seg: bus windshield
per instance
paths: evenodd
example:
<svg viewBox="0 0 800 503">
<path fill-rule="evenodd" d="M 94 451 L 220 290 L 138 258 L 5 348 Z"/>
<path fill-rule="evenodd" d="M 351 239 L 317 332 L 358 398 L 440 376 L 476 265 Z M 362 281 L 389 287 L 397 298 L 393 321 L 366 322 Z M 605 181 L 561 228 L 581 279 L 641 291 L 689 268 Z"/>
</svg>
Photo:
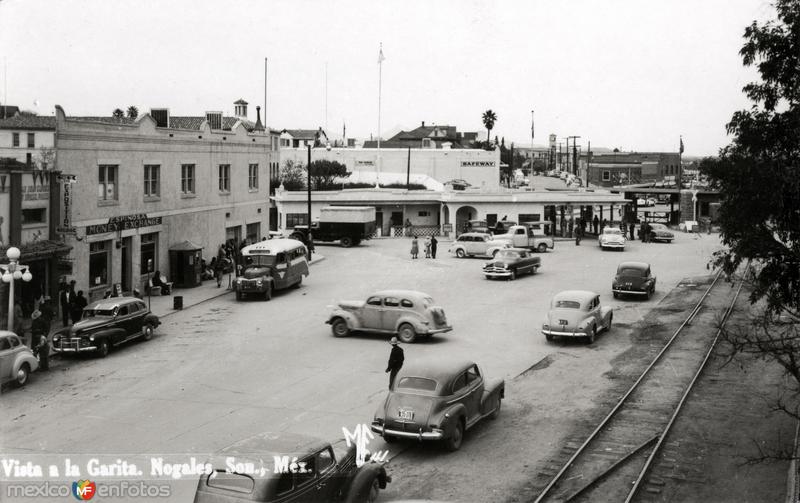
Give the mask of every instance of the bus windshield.
<svg viewBox="0 0 800 503">
<path fill-rule="evenodd" d="M 259 266 L 271 266 L 275 265 L 277 256 L 271 255 L 250 255 L 244 257 L 244 267 Z"/>
</svg>

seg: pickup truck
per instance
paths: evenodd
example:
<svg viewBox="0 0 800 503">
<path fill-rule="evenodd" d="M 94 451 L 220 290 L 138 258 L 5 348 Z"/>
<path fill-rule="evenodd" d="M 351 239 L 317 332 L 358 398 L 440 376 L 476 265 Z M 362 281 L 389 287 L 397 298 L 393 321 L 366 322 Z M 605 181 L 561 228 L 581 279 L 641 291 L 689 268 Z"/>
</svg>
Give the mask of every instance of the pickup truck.
<svg viewBox="0 0 800 503">
<path fill-rule="evenodd" d="M 526 248 L 531 250 L 535 250 L 542 253 L 554 248 L 554 241 L 552 237 L 543 235 L 534 234 L 532 228 L 522 225 L 514 225 L 509 227 L 506 233 L 502 234 L 495 234 L 493 237 L 494 240 L 505 240 L 510 242 L 513 247 L 518 248 Z"/>
<path fill-rule="evenodd" d="M 313 222 L 310 227 L 314 242 L 329 242 L 338 240 L 343 247 L 358 245 L 362 240 L 369 239 L 376 233 L 376 213 L 374 207 L 362 207 L 333 206 L 321 208 L 319 221 Z M 307 245 L 308 225 L 298 225 L 291 230 L 288 237 L 299 240 Z"/>
</svg>

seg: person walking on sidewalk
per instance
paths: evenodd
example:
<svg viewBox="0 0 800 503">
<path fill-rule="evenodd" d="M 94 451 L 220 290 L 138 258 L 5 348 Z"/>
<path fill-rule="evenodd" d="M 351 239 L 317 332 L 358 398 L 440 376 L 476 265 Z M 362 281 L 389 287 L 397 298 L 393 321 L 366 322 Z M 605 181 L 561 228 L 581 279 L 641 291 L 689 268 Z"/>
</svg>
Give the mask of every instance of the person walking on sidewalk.
<svg viewBox="0 0 800 503">
<path fill-rule="evenodd" d="M 430 258 L 431 256 L 431 241 L 430 237 L 426 237 L 424 244 L 425 250 L 425 258 Z"/>
<path fill-rule="evenodd" d="M 48 339 L 49 331 L 49 322 L 46 321 L 41 311 L 35 310 L 31 315 L 32 322 L 31 327 L 32 338 L 31 339 L 31 347 L 34 353 L 39 359 L 39 370 L 48 370 L 49 366 L 49 343 Z"/>
<path fill-rule="evenodd" d="M 390 373 L 389 382 L 389 389 L 391 389 L 395 378 L 397 374 L 402 367 L 404 362 L 404 353 L 403 349 L 399 347 L 397 337 L 392 337 L 390 341 L 392 347 L 386 370 L 385 372 Z"/>
<path fill-rule="evenodd" d="M 84 292 L 81 289 L 77 294 L 73 303 L 72 302 L 71 318 L 73 324 L 78 322 L 81 318 L 84 308 L 88 305 L 88 301 L 83 295 Z"/>
<path fill-rule="evenodd" d="M 436 257 L 438 242 L 435 236 L 431 236 L 431 256 L 434 260 Z"/>
</svg>

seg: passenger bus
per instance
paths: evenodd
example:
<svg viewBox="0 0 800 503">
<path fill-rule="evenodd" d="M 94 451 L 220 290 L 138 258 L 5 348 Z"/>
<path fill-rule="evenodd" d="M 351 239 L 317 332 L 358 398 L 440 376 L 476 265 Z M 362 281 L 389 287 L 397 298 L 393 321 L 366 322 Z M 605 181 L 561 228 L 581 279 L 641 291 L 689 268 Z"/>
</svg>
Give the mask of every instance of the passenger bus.
<svg viewBox="0 0 800 503">
<path fill-rule="evenodd" d="M 244 247 L 241 252 L 243 262 L 240 276 L 236 278 L 234 284 L 237 300 L 241 300 L 245 296 L 257 295 L 268 301 L 272 296 L 273 291 L 301 285 L 304 276 L 308 276 L 309 272 L 306 247 L 302 242 L 292 239 L 272 239 L 263 241 Z"/>
</svg>

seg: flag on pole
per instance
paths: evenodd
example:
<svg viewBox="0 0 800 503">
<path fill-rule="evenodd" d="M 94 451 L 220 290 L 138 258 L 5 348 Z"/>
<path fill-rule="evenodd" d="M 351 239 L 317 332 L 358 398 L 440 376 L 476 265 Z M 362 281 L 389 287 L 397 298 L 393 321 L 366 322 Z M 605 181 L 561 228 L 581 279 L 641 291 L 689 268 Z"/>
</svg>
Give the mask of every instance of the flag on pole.
<svg viewBox="0 0 800 503">
<path fill-rule="evenodd" d="M 680 142 L 679 153 L 682 154 L 684 153 L 684 144 L 682 140 L 682 135 L 680 138 Z"/>
</svg>

